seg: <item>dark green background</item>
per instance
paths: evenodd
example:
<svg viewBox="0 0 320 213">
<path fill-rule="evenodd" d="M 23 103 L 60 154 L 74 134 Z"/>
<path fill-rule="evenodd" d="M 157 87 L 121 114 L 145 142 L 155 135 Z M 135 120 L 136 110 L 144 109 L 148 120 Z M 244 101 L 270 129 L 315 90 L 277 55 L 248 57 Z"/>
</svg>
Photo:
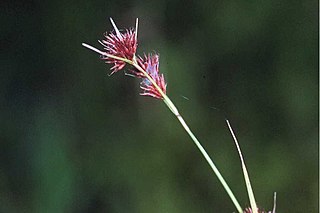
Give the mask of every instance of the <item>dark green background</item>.
<svg viewBox="0 0 320 213">
<path fill-rule="evenodd" d="M 139 31 L 139 54 L 156 51 L 161 54 L 160 67 L 166 78 L 168 93 L 216 163 L 243 207 L 249 204 L 237 152 L 223 118 L 223 113 L 229 118 L 237 134 L 245 157 L 258 205 L 267 210 L 273 207 L 273 192 L 278 192 L 277 207 L 279 212 L 318 212 L 318 2 L 313 0 L 301 1 L 278 0 L 238 1 L 180 1 L 174 0 L 160 1 L 70 1 L 2 1 L 0 9 L 1 66 L 0 79 L 0 212 L 146 212 L 235 212 L 235 208 L 211 170 L 175 118 L 161 101 L 139 95 L 139 80 L 124 76 L 122 72 L 108 77 L 110 66 L 103 63 L 96 54 L 82 47 L 81 42 L 87 42 L 100 48 L 97 40 L 103 38 L 103 33 L 112 29 L 108 18 L 113 17 L 119 28 L 133 27 L 137 16 L 140 20 Z M 189 102 L 180 96 L 189 97 Z"/>
</svg>

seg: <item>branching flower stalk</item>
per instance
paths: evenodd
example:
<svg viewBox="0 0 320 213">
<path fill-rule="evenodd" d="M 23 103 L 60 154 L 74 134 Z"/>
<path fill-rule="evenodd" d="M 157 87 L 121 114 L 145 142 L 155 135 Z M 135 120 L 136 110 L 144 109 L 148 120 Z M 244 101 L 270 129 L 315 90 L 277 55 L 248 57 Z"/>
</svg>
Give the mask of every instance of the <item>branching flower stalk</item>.
<svg viewBox="0 0 320 213">
<path fill-rule="evenodd" d="M 132 65 L 133 69 L 129 70 L 130 75 L 142 79 L 140 86 L 143 92 L 139 94 L 146 96 L 150 96 L 158 99 L 162 99 L 169 109 L 176 117 L 190 137 L 201 153 L 221 183 L 232 201 L 234 205 L 239 213 L 247 212 L 258 213 L 258 209 L 255 202 L 247 171 L 241 153 L 240 148 L 228 121 L 227 122 L 230 131 L 234 139 L 239 152 L 243 169 L 250 200 L 251 208 L 248 208 L 243 211 L 235 196 L 212 160 L 197 138 L 190 129 L 174 104 L 166 94 L 166 85 L 163 74 L 159 74 L 159 56 L 156 54 L 152 55 L 150 54 L 143 57 L 136 56 L 137 42 L 138 19 L 136 19 L 136 25 L 135 30 L 132 29 L 120 32 L 111 17 L 110 20 L 114 28 L 114 32 L 110 32 L 109 34 L 105 34 L 105 40 L 98 41 L 103 46 L 105 51 L 102 51 L 92 46 L 82 42 L 83 46 L 101 55 L 103 60 L 107 63 L 113 64 L 111 75 L 123 69 L 126 64 Z"/>
</svg>

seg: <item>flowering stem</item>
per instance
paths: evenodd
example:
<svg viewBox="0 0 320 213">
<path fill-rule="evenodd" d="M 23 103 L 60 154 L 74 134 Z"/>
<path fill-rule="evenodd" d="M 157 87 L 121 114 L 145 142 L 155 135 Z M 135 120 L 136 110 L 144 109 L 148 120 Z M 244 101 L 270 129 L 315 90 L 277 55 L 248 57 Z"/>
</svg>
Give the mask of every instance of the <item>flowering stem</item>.
<svg viewBox="0 0 320 213">
<path fill-rule="evenodd" d="M 227 193 L 231 199 L 237 209 L 239 213 L 243 213 L 242 209 L 234 195 L 232 191 L 217 168 L 201 144 L 192 132 L 188 126 L 185 122 L 181 115 L 179 114 L 177 117 L 183 127 L 189 135 L 206 160 L 217 177 L 225 189 Z"/>
<path fill-rule="evenodd" d="M 223 186 L 237 209 L 239 213 L 242 213 L 243 211 L 232 191 L 226 182 L 216 166 L 199 141 L 190 129 L 183 118 L 180 114 L 178 110 L 170 99 L 161 89 L 156 83 L 151 76 L 136 63 L 135 58 L 133 61 L 133 66 L 135 67 L 145 75 L 155 87 L 163 97 L 163 101 L 177 118 L 185 130 L 189 135 L 206 160 L 209 165 Z"/>
<path fill-rule="evenodd" d="M 242 168 L 246 185 L 250 202 L 251 208 L 253 212 L 254 213 L 258 213 L 257 207 L 254 195 L 250 181 L 247 169 L 246 168 L 239 144 L 231 126 L 229 121 L 226 118 L 226 122 L 232 136 L 234 141 L 237 148 L 237 150 L 239 154 L 242 166 Z"/>
<path fill-rule="evenodd" d="M 199 141 L 190 129 L 180 114 L 178 110 L 170 99 L 162 90 L 159 86 L 154 80 L 137 62 L 135 56 L 134 56 L 132 60 L 111 55 L 104 52 L 87 44 L 83 43 L 82 44 L 83 46 L 87 48 L 104 56 L 115 59 L 120 60 L 132 65 L 144 75 L 154 86 L 161 95 L 163 98 L 164 103 L 166 104 L 171 111 L 177 118 L 185 130 L 189 135 L 206 160 L 209 165 L 221 183 L 234 204 L 237 209 L 239 213 L 242 213 L 243 211 L 239 203 L 235 197 L 232 191 L 217 168 L 216 166 Z"/>
</svg>

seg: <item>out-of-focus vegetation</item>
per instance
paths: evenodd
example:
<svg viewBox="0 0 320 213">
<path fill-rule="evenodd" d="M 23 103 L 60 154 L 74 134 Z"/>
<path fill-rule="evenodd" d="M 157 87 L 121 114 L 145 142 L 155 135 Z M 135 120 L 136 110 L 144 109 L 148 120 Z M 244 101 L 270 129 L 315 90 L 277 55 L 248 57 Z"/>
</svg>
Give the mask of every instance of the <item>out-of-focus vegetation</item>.
<svg viewBox="0 0 320 213">
<path fill-rule="evenodd" d="M 273 207 L 273 192 L 278 192 L 277 207 L 279 212 L 318 212 L 318 2 L 310 0 L 304 1 L 278 1 L 274 0 L 258 1 L 158 1 L 44 1 L 3 1 L 0 8 L 1 65 L 0 80 L 1 125 L 0 144 L 0 212 L 171 212 L 234 212 L 234 206 L 200 154 L 177 121 L 161 101 L 139 95 L 138 81 L 121 73 L 108 77 L 110 67 L 99 60 L 99 56 L 81 46 L 81 42 L 87 42 L 99 47 L 97 40 L 102 38 L 103 32 L 113 29 L 107 18 L 113 17 L 119 28 L 133 27 L 137 16 L 140 20 L 139 33 L 139 53 L 156 51 L 161 53 L 160 68 L 165 74 L 168 85 L 168 93 L 214 160 L 236 195 L 243 207 L 249 204 L 237 153 L 223 119 L 222 113 L 211 108 L 216 107 L 222 110 L 230 120 L 237 134 L 247 163 L 258 205 L 267 210 Z M 182 99 L 182 95 L 188 97 L 189 101 Z"/>
</svg>

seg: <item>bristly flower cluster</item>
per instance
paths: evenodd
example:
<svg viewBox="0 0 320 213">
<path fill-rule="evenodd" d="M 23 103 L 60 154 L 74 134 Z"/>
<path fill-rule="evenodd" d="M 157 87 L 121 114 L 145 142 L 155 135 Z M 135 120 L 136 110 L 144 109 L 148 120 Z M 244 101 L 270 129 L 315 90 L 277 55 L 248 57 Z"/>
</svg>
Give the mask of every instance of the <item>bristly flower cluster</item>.
<svg viewBox="0 0 320 213">
<path fill-rule="evenodd" d="M 159 74 L 159 55 L 155 54 L 156 55 L 149 55 L 144 57 L 144 59 L 143 60 L 140 56 L 137 60 L 140 66 L 144 69 L 160 88 L 165 94 L 166 92 L 166 85 L 163 74 Z M 143 91 L 143 93 L 140 93 L 141 95 L 154 97 L 160 99 L 162 98 L 162 96 L 155 86 L 152 84 L 148 78 L 143 78 L 142 83 L 141 81 L 140 87 Z M 138 76 L 142 75 L 138 73 L 140 72 L 136 72 Z"/>
<path fill-rule="evenodd" d="M 137 36 L 136 32 L 132 29 L 127 30 L 123 33 L 120 32 L 111 18 L 110 19 L 110 20 L 114 28 L 115 33 L 114 31 L 107 34 L 106 32 L 105 37 L 107 39 L 99 41 L 104 47 L 104 48 L 108 54 L 122 58 L 123 58 L 131 60 L 134 58 L 137 48 Z M 112 74 L 119 71 L 124 68 L 126 62 L 112 58 L 106 57 L 104 55 L 102 59 L 106 60 L 106 63 L 110 63 L 115 65 L 111 68 L 112 72 L 111 74 Z"/>
<path fill-rule="evenodd" d="M 161 93 L 159 92 L 158 87 L 162 90 L 163 94 L 166 94 L 166 85 L 163 74 L 159 74 L 159 54 L 154 54 L 144 55 L 144 57 L 136 56 L 137 46 L 137 29 L 138 25 L 136 22 L 136 29 L 126 29 L 123 33 L 119 31 L 117 27 L 110 17 L 110 20 L 115 30 L 105 34 L 105 40 L 98 41 L 103 45 L 106 54 L 107 54 L 121 58 L 127 59 L 133 62 L 136 62 L 153 80 L 157 84 L 158 88 L 150 81 L 145 74 L 135 67 L 129 70 L 130 74 L 135 77 L 141 78 L 142 80 L 140 87 L 143 91 L 140 95 L 149 96 L 156 98 L 161 99 L 163 98 Z M 121 70 L 126 66 L 126 62 L 122 60 L 113 58 L 106 55 L 102 55 L 102 59 L 109 63 L 114 65 L 111 68 L 111 75 Z"/>
</svg>

